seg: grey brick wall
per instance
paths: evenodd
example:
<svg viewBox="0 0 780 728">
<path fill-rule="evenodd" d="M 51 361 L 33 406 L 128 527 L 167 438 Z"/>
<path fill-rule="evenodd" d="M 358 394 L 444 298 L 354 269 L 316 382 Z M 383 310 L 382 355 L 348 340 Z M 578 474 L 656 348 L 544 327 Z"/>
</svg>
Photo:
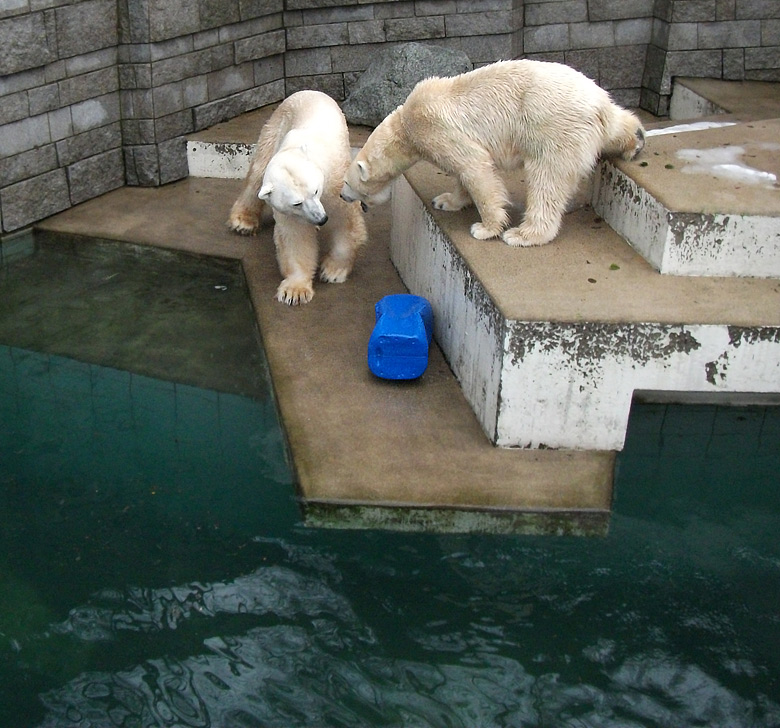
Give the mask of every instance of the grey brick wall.
<svg viewBox="0 0 780 728">
<path fill-rule="evenodd" d="M 0 224 L 3 232 L 10 232 L 124 184 L 159 185 L 187 175 L 185 135 L 284 97 L 284 54 L 283 0 L 199 0 L 190 4 L 175 0 L 156 0 L 150 3 L 133 0 L 17 0 L 11 9 L 0 4 Z"/>
<path fill-rule="evenodd" d="M 667 114 L 674 76 L 710 77 L 731 80 L 780 81 L 780 0 L 655 0 L 653 26 L 643 77 L 640 102 L 643 108 L 660 115 Z"/>
<path fill-rule="evenodd" d="M 415 40 L 463 50 L 477 66 L 501 59 L 525 57 L 564 62 L 582 71 L 610 91 L 617 102 L 665 115 L 675 75 L 780 81 L 780 0 L 196 0 L 16 0 L 0 6 L 0 232 L 10 232 L 123 184 L 160 185 L 186 176 L 186 135 L 308 87 L 322 90 L 341 101 L 381 47 Z"/>
</svg>

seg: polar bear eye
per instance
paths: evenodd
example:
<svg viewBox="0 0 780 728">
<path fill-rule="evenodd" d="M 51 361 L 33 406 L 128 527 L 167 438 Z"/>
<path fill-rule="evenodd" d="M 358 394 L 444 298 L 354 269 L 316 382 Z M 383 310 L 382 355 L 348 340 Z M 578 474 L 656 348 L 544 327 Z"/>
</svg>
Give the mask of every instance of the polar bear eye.
<svg viewBox="0 0 780 728">
<path fill-rule="evenodd" d="M 300 201 L 292 204 L 293 207 L 298 207 L 302 206 L 302 201 Z"/>
</svg>

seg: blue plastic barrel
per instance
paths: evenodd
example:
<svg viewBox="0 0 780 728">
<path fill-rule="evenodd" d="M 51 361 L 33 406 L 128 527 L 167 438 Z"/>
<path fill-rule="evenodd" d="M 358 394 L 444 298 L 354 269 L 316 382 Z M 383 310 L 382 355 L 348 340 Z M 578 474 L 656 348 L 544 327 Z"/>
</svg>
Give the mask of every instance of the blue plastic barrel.
<svg viewBox="0 0 780 728">
<path fill-rule="evenodd" d="M 422 375 L 428 365 L 428 353 L 433 331 L 433 313 L 431 305 L 424 297 L 408 294 L 397 294 L 384 297 L 375 305 L 376 323 L 368 343 L 368 364 L 371 371 L 378 377 L 386 379 L 399 380 L 415 379 Z"/>
</svg>

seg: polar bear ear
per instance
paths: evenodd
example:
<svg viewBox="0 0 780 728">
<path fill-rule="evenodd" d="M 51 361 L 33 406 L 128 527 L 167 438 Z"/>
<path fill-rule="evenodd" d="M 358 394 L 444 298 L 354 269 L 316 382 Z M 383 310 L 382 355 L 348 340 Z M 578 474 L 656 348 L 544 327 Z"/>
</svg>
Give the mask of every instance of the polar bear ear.
<svg viewBox="0 0 780 728">
<path fill-rule="evenodd" d="M 257 195 L 259 199 L 264 200 L 269 198 L 273 190 L 273 185 L 270 183 L 265 183 L 260 188 Z"/>
<path fill-rule="evenodd" d="M 359 159 L 356 163 L 359 173 L 359 177 L 362 182 L 366 182 L 369 178 L 369 171 L 367 163 Z"/>
</svg>

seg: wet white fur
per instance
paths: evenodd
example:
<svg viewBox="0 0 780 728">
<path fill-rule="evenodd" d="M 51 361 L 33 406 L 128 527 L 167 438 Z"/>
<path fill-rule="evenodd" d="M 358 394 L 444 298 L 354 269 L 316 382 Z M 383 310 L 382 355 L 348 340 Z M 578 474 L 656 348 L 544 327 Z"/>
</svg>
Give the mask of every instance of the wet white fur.
<svg viewBox="0 0 780 728">
<path fill-rule="evenodd" d="M 500 236 L 507 244 L 517 246 L 541 245 L 550 242 L 558 233 L 567 202 L 601 155 L 632 159 L 644 146 L 644 130 L 636 116 L 613 103 L 607 92 L 579 72 L 563 64 L 524 60 L 498 62 L 452 78 L 431 78 L 418 83 L 406 100 L 375 129 L 347 171 L 342 197 L 373 204 L 387 200 L 389 183 L 418 160 L 428 160 L 455 178 L 455 190 L 438 195 L 432 205 L 440 210 L 457 210 L 475 203 L 481 219 L 471 227 L 471 234 L 480 240 Z M 525 166 L 527 189 L 524 219 L 519 226 L 507 229 L 509 196 L 498 171 L 514 169 Z"/>
<path fill-rule="evenodd" d="M 274 214 L 274 239 L 278 264 L 283 278 L 276 295 L 279 301 L 292 305 L 309 302 L 314 295 L 313 278 L 318 266 L 319 252 L 318 236 L 330 245 L 320 267 L 320 279 L 329 282 L 344 282 L 351 271 L 359 248 L 366 242 L 367 233 L 360 206 L 343 201 L 338 194 L 351 156 L 346 120 L 337 103 L 325 94 L 308 90 L 295 93 L 282 102 L 262 129 L 243 189 L 232 208 L 228 222 L 231 229 L 242 234 L 254 234 L 260 225 L 264 204 L 268 203 Z"/>
</svg>

